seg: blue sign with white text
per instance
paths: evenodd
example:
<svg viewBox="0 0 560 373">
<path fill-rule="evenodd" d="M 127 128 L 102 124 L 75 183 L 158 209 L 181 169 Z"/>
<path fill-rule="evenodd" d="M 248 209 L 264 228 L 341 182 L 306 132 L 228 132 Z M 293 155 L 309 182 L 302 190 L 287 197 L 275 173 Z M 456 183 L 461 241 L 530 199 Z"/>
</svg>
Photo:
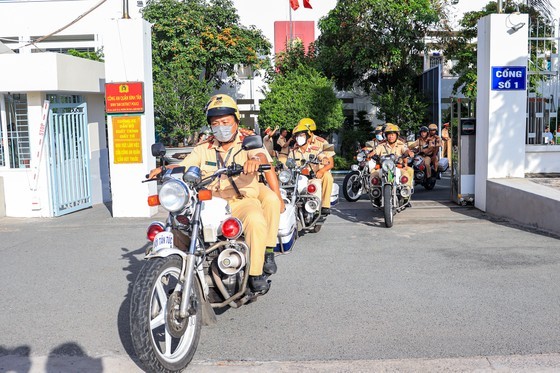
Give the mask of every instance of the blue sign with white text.
<svg viewBox="0 0 560 373">
<path fill-rule="evenodd" d="M 526 66 L 505 66 L 503 67 L 492 67 L 492 71 L 491 90 L 526 90 Z"/>
</svg>

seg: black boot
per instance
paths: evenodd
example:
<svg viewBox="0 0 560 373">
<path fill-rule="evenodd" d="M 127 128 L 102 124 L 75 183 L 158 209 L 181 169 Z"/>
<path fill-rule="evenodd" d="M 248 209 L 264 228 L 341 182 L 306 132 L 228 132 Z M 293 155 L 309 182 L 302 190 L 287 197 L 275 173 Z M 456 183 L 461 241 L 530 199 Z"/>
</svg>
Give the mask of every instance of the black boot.
<svg viewBox="0 0 560 373">
<path fill-rule="evenodd" d="M 260 292 L 267 291 L 269 288 L 269 284 L 266 277 L 264 275 L 260 275 L 258 276 L 249 276 L 249 285 L 250 289 L 254 292 Z"/>
<path fill-rule="evenodd" d="M 321 210 L 321 215 L 326 216 L 330 214 L 330 208 L 328 208 L 322 207 Z"/>
<path fill-rule="evenodd" d="M 264 272 L 271 275 L 276 273 L 277 271 L 277 266 L 275 262 L 275 256 L 274 252 L 266 252 L 265 255 L 265 259 L 263 269 Z"/>
</svg>

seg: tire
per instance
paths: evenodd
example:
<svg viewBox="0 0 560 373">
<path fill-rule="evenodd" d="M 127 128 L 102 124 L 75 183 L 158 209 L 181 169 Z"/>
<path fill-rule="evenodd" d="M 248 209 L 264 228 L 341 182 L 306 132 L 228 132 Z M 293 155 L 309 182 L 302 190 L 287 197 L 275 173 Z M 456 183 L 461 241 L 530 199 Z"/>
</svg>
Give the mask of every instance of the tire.
<svg viewBox="0 0 560 373">
<path fill-rule="evenodd" d="M 156 258 L 148 260 L 142 268 L 133 287 L 131 299 L 130 320 L 130 327 L 133 347 L 138 357 L 147 371 L 152 372 L 175 372 L 184 369 L 191 361 L 196 351 L 202 326 L 201 291 L 197 279 L 194 279 L 191 295 L 192 302 L 190 308 L 193 313 L 182 321 L 187 323 L 185 330 L 179 338 L 173 337 L 170 332 L 167 308 L 172 304 L 167 302 L 176 295 L 171 295 L 175 289 L 180 290 L 180 285 L 178 281 L 182 266 L 182 260 L 177 256 L 173 255 L 165 258 Z M 166 355 L 165 350 L 167 346 L 166 341 L 171 341 Z"/>
<path fill-rule="evenodd" d="M 361 183 L 359 171 L 352 171 L 345 176 L 343 183 L 343 193 L 346 200 L 350 202 L 356 202 L 360 198 L 361 194 L 360 190 L 354 191 L 355 187 L 355 183 Z M 361 189 L 361 184 L 360 188 Z"/>
<path fill-rule="evenodd" d="M 386 184 L 383 188 L 384 221 L 387 228 L 391 228 L 393 226 L 392 195 L 392 187 L 390 184 Z"/>
<path fill-rule="evenodd" d="M 320 232 L 321 228 L 322 228 L 322 224 L 318 225 L 315 225 L 314 229 L 313 227 L 313 232 L 316 233 Z"/>
<path fill-rule="evenodd" d="M 434 177 L 430 177 L 432 178 L 427 178 L 423 185 L 426 190 L 433 190 L 436 184 L 436 178 Z"/>
</svg>

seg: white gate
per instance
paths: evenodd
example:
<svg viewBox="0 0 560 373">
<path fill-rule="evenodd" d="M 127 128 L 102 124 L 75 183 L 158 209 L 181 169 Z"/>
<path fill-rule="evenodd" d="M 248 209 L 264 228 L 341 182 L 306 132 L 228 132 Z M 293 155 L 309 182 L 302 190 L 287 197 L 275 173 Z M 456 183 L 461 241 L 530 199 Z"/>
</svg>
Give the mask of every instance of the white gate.
<svg viewBox="0 0 560 373">
<path fill-rule="evenodd" d="M 48 130 L 49 148 L 50 184 L 54 215 L 59 216 L 92 206 L 89 161 L 90 156 L 87 120 L 87 106 L 82 96 L 74 95 L 47 95 L 47 99 L 51 102 Z"/>
</svg>

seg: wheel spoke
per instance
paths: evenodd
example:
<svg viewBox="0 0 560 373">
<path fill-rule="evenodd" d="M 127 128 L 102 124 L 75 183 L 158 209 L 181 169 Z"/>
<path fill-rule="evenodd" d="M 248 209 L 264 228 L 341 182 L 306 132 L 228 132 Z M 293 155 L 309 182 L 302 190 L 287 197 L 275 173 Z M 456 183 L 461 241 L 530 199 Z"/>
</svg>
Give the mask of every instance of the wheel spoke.
<svg viewBox="0 0 560 373">
<path fill-rule="evenodd" d="M 167 300 L 167 295 L 164 288 L 162 283 L 160 282 L 162 281 L 158 281 L 155 286 L 160 305 L 163 310 L 167 309 L 166 308 Z"/>
<path fill-rule="evenodd" d="M 172 346 L 172 337 L 170 333 L 168 331 L 166 326 L 165 331 L 165 350 L 163 355 L 166 357 L 170 357 L 172 352 L 171 350 Z"/>
<path fill-rule="evenodd" d="M 150 321 L 150 327 L 152 331 L 165 323 L 165 309 L 162 308 L 157 316 Z"/>
</svg>

